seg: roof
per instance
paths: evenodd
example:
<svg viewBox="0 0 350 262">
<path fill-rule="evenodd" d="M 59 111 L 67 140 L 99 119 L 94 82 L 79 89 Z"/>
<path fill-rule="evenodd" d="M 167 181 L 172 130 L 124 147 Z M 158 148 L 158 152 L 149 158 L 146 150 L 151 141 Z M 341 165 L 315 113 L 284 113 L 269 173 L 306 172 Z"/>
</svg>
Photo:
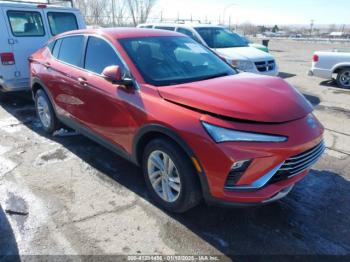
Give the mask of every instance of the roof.
<svg viewBox="0 0 350 262">
<path fill-rule="evenodd" d="M 343 32 L 332 32 L 331 31 L 330 36 L 342 36 L 343 34 Z"/>
<path fill-rule="evenodd" d="M 43 2 L 44 3 L 30 3 L 22 2 L 24 3 L 18 2 L 12 2 L 4 1 L 0 1 L 0 7 L 21 8 L 39 9 L 38 6 L 39 5 L 44 5 L 48 6 L 45 8 L 49 9 L 53 9 L 71 11 L 79 11 L 78 9 L 74 8 L 61 6 L 48 4 Z"/>
<path fill-rule="evenodd" d="M 60 36 L 76 34 L 94 34 L 105 35 L 110 37 L 114 39 L 131 38 L 145 37 L 168 36 L 182 36 L 184 35 L 176 32 L 175 32 L 163 30 L 151 29 L 138 28 L 126 27 L 117 27 L 115 28 L 92 29 L 89 29 L 77 30 L 64 33 L 59 35 Z"/>
<path fill-rule="evenodd" d="M 190 28 L 207 27 L 225 27 L 221 25 L 210 24 L 194 23 L 144 23 L 137 26 L 142 26 L 151 25 L 156 26 L 173 27 L 177 27 Z"/>
</svg>

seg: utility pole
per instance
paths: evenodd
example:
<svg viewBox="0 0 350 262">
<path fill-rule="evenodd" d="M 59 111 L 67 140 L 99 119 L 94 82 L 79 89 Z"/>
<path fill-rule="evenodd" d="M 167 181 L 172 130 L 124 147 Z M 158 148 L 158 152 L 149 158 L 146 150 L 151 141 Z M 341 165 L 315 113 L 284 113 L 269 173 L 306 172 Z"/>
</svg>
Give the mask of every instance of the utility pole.
<svg viewBox="0 0 350 262">
<path fill-rule="evenodd" d="M 115 0 L 112 0 L 112 19 L 113 27 L 117 26 L 116 25 L 115 20 Z"/>
<path fill-rule="evenodd" d="M 312 37 L 314 24 L 315 20 L 312 19 L 310 22 L 310 37 Z"/>
</svg>

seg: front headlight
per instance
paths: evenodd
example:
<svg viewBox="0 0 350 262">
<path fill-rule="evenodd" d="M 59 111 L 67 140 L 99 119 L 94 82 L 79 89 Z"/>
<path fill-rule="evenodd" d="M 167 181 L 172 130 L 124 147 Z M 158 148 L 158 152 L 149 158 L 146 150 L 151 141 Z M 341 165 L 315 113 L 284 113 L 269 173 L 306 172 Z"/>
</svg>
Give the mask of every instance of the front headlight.
<svg viewBox="0 0 350 262">
<path fill-rule="evenodd" d="M 235 67 L 239 69 L 240 70 L 245 71 L 250 70 L 254 68 L 253 63 L 250 61 L 236 60 L 232 60 L 231 64 Z"/>
<path fill-rule="evenodd" d="M 206 130 L 216 143 L 222 142 L 226 142 L 230 141 L 235 142 L 284 142 L 288 140 L 288 138 L 284 136 L 270 135 L 261 134 L 249 132 L 239 131 L 218 126 L 212 125 L 206 122 L 202 122 L 202 124 Z"/>
</svg>

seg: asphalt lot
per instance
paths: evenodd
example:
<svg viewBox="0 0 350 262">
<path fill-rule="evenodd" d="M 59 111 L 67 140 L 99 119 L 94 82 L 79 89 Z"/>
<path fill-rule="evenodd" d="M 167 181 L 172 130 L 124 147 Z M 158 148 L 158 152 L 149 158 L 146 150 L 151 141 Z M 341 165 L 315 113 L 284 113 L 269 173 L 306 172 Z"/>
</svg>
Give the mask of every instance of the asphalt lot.
<svg viewBox="0 0 350 262">
<path fill-rule="evenodd" d="M 270 47 L 280 66 L 281 76 L 300 90 L 315 107 L 315 113 L 324 125 L 327 150 L 323 157 L 308 176 L 284 199 L 268 206 L 243 209 L 226 209 L 201 205 L 183 215 L 175 215 L 164 212 L 150 202 L 140 170 L 135 166 L 84 137 L 76 134 L 60 134 L 48 138 L 41 130 L 31 100 L 22 96 L 13 96 L 6 102 L 0 103 L 0 256 L 7 254 L 36 255 L 63 255 L 158 254 L 169 255 L 212 254 L 230 257 L 237 255 L 350 255 L 350 94 L 350 90 L 339 89 L 331 82 L 306 76 L 314 50 L 331 48 L 339 45 L 294 42 L 290 40 L 275 40 L 270 42 Z"/>
</svg>

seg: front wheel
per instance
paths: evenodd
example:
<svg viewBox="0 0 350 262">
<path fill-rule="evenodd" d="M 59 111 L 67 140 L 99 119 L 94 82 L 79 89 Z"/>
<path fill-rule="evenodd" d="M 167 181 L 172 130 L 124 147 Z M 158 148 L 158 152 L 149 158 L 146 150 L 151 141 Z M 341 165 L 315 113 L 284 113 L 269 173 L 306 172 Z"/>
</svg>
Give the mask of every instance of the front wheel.
<svg viewBox="0 0 350 262">
<path fill-rule="evenodd" d="M 172 141 L 167 139 L 155 139 L 146 146 L 143 157 L 143 171 L 147 187 L 150 192 L 153 199 L 162 207 L 172 212 L 181 213 L 186 211 L 198 204 L 201 198 L 201 192 L 198 180 L 197 181 L 196 173 L 189 159 L 183 150 L 176 144 Z"/>
<path fill-rule="evenodd" d="M 44 90 L 40 89 L 36 93 L 35 97 L 35 101 L 36 111 L 43 128 L 46 133 L 51 134 L 55 131 L 59 129 L 60 124 L 55 114 L 52 104 Z"/>
<path fill-rule="evenodd" d="M 337 76 L 337 83 L 339 87 L 349 89 L 350 87 L 350 68 L 345 68 L 340 71 Z"/>
</svg>

